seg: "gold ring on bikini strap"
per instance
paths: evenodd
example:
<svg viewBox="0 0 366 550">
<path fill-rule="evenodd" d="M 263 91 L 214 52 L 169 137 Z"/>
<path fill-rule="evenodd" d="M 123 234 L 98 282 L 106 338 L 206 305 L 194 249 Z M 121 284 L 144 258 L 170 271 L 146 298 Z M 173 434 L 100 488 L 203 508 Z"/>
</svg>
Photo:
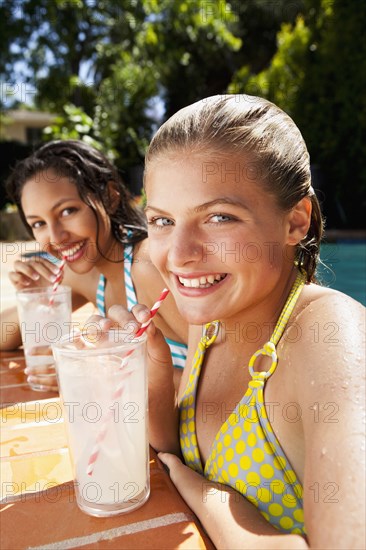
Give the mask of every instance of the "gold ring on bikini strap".
<svg viewBox="0 0 366 550">
<path fill-rule="evenodd" d="M 269 341 L 264 344 L 263 348 L 255 352 L 250 359 L 249 364 L 249 371 L 252 377 L 258 376 L 258 372 L 254 371 L 253 367 L 256 360 L 259 355 L 269 356 L 272 360 L 272 363 L 270 369 L 264 373 L 264 378 L 268 378 L 272 374 L 276 367 L 278 359 L 277 357 L 276 348 L 273 342 Z M 263 376 L 263 373 L 260 374 Z"/>
<path fill-rule="evenodd" d="M 205 347 L 209 347 L 215 340 L 217 336 L 220 326 L 220 321 L 216 320 L 214 321 L 206 324 L 203 330 L 203 334 L 200 340 L 200 344 L 201 342 Z"/>
</svg>

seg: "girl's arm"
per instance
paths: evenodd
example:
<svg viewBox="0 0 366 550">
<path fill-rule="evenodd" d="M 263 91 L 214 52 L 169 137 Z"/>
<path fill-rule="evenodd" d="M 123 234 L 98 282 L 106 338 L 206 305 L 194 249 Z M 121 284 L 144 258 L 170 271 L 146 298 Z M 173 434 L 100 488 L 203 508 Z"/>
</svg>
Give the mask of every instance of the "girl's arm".
<svg viewBox="0 0 366 550">
<path fill-rule="evenodd" d="M 235 490 L 227 486 L 210 481 L 183 464 L 177 456 L 165 453 L 159 453 L 159 457 L 169 469 L 171 478 L 182 496 L 188 505 L 197 516 L 217 549 L 240 549 L 247 548 L 252 550 L 275 549 L 304 549 L 308 548 L 306 541 L 299 535 L 282 534 L 261 516 L 254 506 Z"/>
<path fill-rule="evenodd" d="M 22 343 L 19 325 L 18 315 L 16 306 L 5 310 L 1 314 L 1 330 L 0 347 L 0 351 L 8 351 L 16 349 L 21 346 Z"/>
<path fill-rule="evenodd" d="M 302 328 L 302 337 L 291 352 L 292 362 L 296 369 L 298 402 L 301 407 L 305 446 L 304 491 L 304 508 L 305 522 L 310 547 L 360 549 L 365 543 L 365 398 L 365 308 L 350 298 L 335 292 L 314 302 L 298 318 Z"/>
<path fill-rule="evenodd" d="M 13 270 L 9 273 L 9 277 L 16 290 L 51 285 L 53 279 L 58 271 L 57 265 L 44 258 L 41 253 L 34 253 L 24 255 L 14 262 Z M 17 349 L 22 343 L 17 310 L 16 305 L 1 312 L 1 327 L 0 350 L 7 351 Z"/>
</svg>

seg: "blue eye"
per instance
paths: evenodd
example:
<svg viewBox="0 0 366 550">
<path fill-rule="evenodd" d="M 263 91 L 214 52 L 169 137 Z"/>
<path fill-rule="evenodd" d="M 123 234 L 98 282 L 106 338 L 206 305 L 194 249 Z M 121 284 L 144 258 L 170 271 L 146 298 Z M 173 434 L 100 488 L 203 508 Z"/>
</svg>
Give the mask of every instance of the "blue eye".
<svg viewBox="0 0 366 550">
<path fill-rule="evenodd" d="M 222 223 L 229 222 L 234 220 L 234 218 L 228 215 L 222 214 L 216 214 L 211 216 L 209 221 L 213 223 Z"/>
<path fill-rule="evenodd" d="M 158 228 L 162 228 L 164 227 L 173 225 L 173 221 L 171 219 L 162 217 L 156 217 L 149 220 L 148 221 L 148 225 L 157 227 Z"/>
</svg>

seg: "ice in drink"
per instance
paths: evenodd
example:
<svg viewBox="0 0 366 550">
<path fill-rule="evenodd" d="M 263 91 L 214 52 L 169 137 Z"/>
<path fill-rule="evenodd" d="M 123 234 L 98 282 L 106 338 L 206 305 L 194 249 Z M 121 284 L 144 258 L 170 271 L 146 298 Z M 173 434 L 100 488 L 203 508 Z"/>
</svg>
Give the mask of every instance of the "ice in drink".
<svg viewBox="0 0 366 550">
<path fill-rule="evenodd" d="M 64 335 L 70 331 L 71 323 L 71 289 L 68 287 L 60 286 L 54 294 L 52 292 L 52 287 L 27 289 L 17 292 L 17 304 L 22 340 L 27 367 L 36 373 L 40 369 L 49 371 L 54 368 L 54 361 L 52 353 L 51 345 L 55 343 Z M 44 388 L 36 384 L 31 384 L 32 388 L 36 390 L 43 390 Z M 53 296 L 53 303 L 50 304 L 50 297 Z M 55 376 L 55 374 L 50 374 L 50 376 Z"/>
</svg>

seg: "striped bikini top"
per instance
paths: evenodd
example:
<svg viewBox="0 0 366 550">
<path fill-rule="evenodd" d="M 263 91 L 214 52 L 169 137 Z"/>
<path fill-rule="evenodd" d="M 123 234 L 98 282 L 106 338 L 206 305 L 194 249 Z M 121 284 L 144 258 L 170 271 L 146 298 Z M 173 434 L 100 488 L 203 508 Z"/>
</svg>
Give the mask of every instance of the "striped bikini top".
<svg viewBox="0 0 366 550">
<path fill-rule="evenodd" d="M 185 391 L 180 401 L 180 444 L 185 463 L 194 470 L 204 475 L 207 479 L 229 485 L 248 499 L 273 526 L 286 533 L 305 534 L 302 497 L 303 489 L 281 446 L 272 429 L 264 403 L 264 388 L 266 381 L 275 371 L 277 364 L 276 346 L 281 337 L 298 298 L 305 283 L 305 277 L 299 272 L 270 340 L 259 350 L 254 353 L 249 362 L 249 370 L 251 377 L 246 393 L 233 411 L 222 425 L 214 440 L 206 463 L 203 468 L 197 442 L 195 420 L 197 387 L 206 349 L 215 341 L 220 325 L 219 320 L 207 324 L 193 359 L 192 368 Z M 268 371 L 256 372 L 253 367 L 258 355 L 270 356 L 272 362 Z"/>
<path fill-rule="evenodd" d="M 129 311 L 138 303 L 136 294 L 131 275 L 131 271 L 133 259 L 133 245 L 127 245 L 124 249 L 124 276 L 127 304 L 127 308 Z M 180 368 L 184 368 L 187 354 L 187 347 L 186 345 L 167 338 L 165 339 L 170 348 L 174 367 Z M 105 276 L 101 273 L 98 284 L 96 295 L 96 305 L 100 314 L 104 317 L 106 316 L 105 305 L 105 290 L 106 280 Z"/>
</svg>

